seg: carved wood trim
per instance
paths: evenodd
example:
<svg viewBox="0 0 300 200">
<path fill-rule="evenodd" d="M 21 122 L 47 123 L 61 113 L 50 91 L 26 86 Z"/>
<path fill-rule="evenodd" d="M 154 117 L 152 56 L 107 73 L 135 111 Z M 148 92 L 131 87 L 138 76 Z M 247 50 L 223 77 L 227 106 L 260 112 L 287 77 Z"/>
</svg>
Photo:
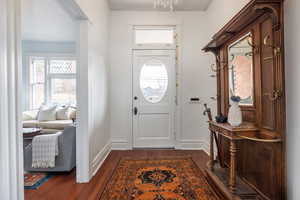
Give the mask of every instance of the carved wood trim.
<svg viewBox="0 0 300 200">
<path fill-rule="evenodd" d="M 283 0 L 252 0 L 231 20 L 218 32 L 214 35 L 212 39 L 203 49 L 206 52 L 210 51 L 214 52 L 219 50 L 222 46 L 224 44 L 242 30 L 249 25 L 255 21 L 260 17 L 266 14 L 270 14 L 273 22 L 273 30 L 280 30 L 281 26 L 281 10 L 280 10 Z"/>
<path fill-rule="evenodd" d="M 253 7 L 253 9 L 256 13 L 259 9 L 260 10 L 266 13 L 270 13 L 273 23 L 273 30 L 279 30 L 281 26 L 280 19 L 280 11 L 278 9 L 278 4 L 258 4 Z"/>
</svg>

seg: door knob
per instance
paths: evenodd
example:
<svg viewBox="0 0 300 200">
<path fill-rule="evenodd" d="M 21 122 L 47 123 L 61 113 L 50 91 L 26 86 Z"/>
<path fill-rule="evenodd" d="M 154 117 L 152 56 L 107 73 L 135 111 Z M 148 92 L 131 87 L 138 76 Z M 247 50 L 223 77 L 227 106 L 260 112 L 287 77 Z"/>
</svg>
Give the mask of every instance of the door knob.
<svg viewBox="0 0 300 200">
<path fill-rule="evenodd" d="M 137 115 L 138 111 L 138 108 L 136 107 L 134 107 L 134 115 Z"/>
</svg>

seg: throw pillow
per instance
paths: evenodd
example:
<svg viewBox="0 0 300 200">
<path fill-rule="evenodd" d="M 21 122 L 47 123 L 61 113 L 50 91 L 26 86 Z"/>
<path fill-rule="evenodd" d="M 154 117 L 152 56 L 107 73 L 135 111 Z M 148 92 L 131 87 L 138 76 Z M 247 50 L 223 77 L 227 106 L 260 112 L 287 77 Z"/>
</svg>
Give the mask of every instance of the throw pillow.
<svg viewBox="0 0 300 200">
<path fill-rule="evenodd" d="M 59 120 L 69 120 L 70 118 L 70 111 L 69 107 L 63 107 L 58 109 L 57 110 L 56 115 L 56 119 Z"/>
<path fill-rule="evenodd" d="M 38 115 L 38 121 L 55 121 L 56 119 L 56 106 L 52 107 L 41 107 Z"/>
<path fill-rule="evenodd" d="M 31 111 L 27 111 L 23 112 L 23 118 L 22 116 L 23 120 L 23 121 L 36 120 L 37 120 L 37 118 L 39 110 L 29 110 Z"/>
</svg>

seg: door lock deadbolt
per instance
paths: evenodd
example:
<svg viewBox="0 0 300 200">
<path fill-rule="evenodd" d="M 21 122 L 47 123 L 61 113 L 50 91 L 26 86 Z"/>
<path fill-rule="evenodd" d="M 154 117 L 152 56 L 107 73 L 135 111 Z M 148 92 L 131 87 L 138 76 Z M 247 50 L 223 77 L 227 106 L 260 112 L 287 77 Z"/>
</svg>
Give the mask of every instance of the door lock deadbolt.
<svg viewBox="0 0 300 200">
<path fill-rule="evenodd" d="M 138 108 L 136 107 L 134 107 L 134 115 L 137 115 L 138 111 Z"/>
</svg>

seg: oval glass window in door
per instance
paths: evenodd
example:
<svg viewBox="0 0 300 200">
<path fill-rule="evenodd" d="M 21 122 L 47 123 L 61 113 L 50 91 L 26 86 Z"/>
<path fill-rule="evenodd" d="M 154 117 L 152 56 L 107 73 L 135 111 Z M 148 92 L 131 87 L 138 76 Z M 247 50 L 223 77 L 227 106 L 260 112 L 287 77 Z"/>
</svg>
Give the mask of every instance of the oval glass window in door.
<svg viewBox="0 0 300 200">
<path fill-rule="evenodd" d="M 151 103 L 157 103 L 161 101 L 164 97 L 167 91 L 168 85 L 168 74 L 165 65 L 161 62 L 157 60 L 151 60 L 143 65 L 140 75 L 140 87 L 143 95 L 146 100 Z"/>
</svg>

